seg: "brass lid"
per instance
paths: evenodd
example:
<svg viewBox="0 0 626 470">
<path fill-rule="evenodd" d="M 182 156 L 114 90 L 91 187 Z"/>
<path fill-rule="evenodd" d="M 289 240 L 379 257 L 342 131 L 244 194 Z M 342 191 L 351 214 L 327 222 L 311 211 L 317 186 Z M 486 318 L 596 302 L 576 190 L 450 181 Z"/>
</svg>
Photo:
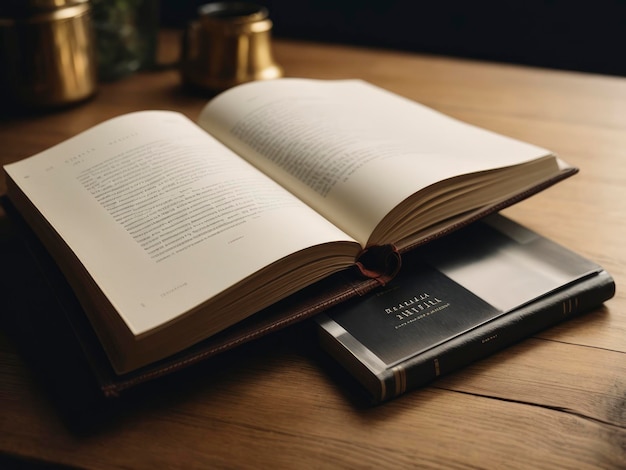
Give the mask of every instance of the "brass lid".
<svg viewBox="0 0 626 470">
<path fill-rule="evenodd" d="M 249 23 L 264 20 L 268 18 L 268 11 L 266 7 L 257 4 L 246 2 L 218 2 L 208 3 L 199 7 L 198 12 L 201 19 L 210 21 L 234 23 Z"/>
<path fill-rule="evenodd" d="M 52 10 L 72 6 L 83 3 L 86 3 L 90 0 L 28 0 L 25 2 L 21 2 L 27 4 L 31 9 L 40 11 L 45 10 Z"/>
<path fill-rule="evenodd" d="M 0 0 L 0 16 L 10 18 L 24 18 L 35 14 L 48 12 L 83 4 L 87 4 L 90 0 Z"/>
</svg>

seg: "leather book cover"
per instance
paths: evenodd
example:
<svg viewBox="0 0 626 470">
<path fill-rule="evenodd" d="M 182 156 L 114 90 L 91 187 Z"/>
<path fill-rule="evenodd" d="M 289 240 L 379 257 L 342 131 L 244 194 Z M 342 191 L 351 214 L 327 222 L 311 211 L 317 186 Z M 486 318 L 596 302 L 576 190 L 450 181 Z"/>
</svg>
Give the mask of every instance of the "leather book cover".
<svg viewBox="0 0 626 470">
<path fill-rule="evenodd" d="M 119 375 L 114 372 L 81 306 L 63 274 L 37 237 L 17 212 L 6 196 L 1 196 L 0 202 L 8 216 L 0 219 L 3 228 L 0 240 L 0 254 L 4 262 L 0 287 L 3 305 L 0 315 L 3 331 L 9 336 L 43 381 L 51 385 L 52 391 L 72 407 L 86 401 L 96 401 L 116 397 L 138 386 L 182 370 L 284 328 L 315 316 L 350 299 L 362 297 L 381 287 L 381 278 L 386 282 L 387 277 L 364 278 L 360 267 L 336 274 L 256 314 L 250 318 L 180 353 L 127 374 Z M 540 183 L 508 200 L 488 206 L 431 237 L 420 241 L 419 245 L 425 244 L 541 191 L 576 173 L 577 168 L 568 168 L 552 179 Z M 406 257 L 416 246 L 403 249 L 402 260 Z"/>
<path fill-rule="evenodd" d="M 60 383 L 54 377 L 68 375 L 67 384 L 58 387 L 60 393 L 73 387 L 70 377 L 88 383 L 94 383 L 99 393 L 108 398 L 119 396 L 122 392 L 193 365 L 288 326 L 312 317 L 332 307 L 343 303 L 352 298 L 359 298 L 380 287 L 382 278 L 386 283 L 387 277 L 383 275 L 378 278 L 363 278 L 361 266 L 355 265 L 354 269 L 334 275 L 256 314 L 252 317 L 180 353 L 127 374 L 119 375 L 114 372 L 83 310 L 63 274 L 45 248 L 8 199 L 5 195 L 0 201 L 8 216 L 0 221 L 5 224 L 5 234 L 0 245 L 6 265 L 3 271 L 6 277 L 0 284 L 0 292 L 5 302 L 1 317 L 5 329 L 42 374 L 53 378 L 51 382 L 56 385 Z M 540 183 L 508 200 L 489 206 L 430 238 L 422 240 L 419 244 L 425 244 L 545 189 L 577 173 L 577 168 L 568 168 L 552 179 Z M 411 246 L 402 251 L 402 259 L 416 247 Z M 75 365 L 79 372 L 75 374 L 68 372 Z M 380 260 L 379 266 L 385 265 L 385 260 Z"/>
<path fill-rule="evenodd" d="M 356 266 L 352 270 L 334 275 L 256 314 L 252 317 L 178 354 L 126 374 L 119 375 L 115 373 L 79 302 L 61 271 L 45 248 L 8 201 L 4 199 L 2 204 L 10 218 L 0 218 L 0 255 L 4 261 L 0 285 L 3 307 L 0 313 L 1 327 L 40 376 L 62 395 L 92 395 L 94 389 L 105 398 L 113 398 L 137 386 L 186 368 L 229 350 L 311 317 L 330 307 L 353 297 L 363 295 L 381 285 L 377 280 L 363 278 Z"/>
<path fill-rule="evenodd" d="M 363 298 L 350 301 L 316 318 L 322 346 L 364 386 L 374 402 L 385 401 L 452 371 L 574 315 L 597 306 L 614 295 L 614 280 L 598 265 L 500 215 L 494 215 L 450 235 L 431 242 L 406 256 L 400 275 L 386 286 Z"/>
</svg>

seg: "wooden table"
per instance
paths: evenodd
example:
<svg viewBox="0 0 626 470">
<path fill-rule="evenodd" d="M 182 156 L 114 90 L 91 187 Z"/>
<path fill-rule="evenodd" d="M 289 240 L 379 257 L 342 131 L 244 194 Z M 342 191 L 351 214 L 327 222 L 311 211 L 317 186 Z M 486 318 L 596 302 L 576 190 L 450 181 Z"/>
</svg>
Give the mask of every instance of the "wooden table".
<svg viewBox="0 0 626 470">
<path fill-rule="evenodd" d="M 603 265 L 617 279 L 618 295 L 599 310 L 553 328 L 428 386 L 379 407 L 362 407 L 345 377 L 336 371 L 310 341 L 301 341 L 301 329 L 290 330 L 235 353 L 198 373 L 187 374 L 147 391 L 128 396 L 112 409 L 106 424 L 79 434 L 68 427 L 31 370 L 8 339 L 0 335 L 0 450 L 6 456 L 92 468 L 232 468 L 353 468 L 357 467 L 530 468 L 626 468 L 626 298 L 620 288 L 626 278 L 626 79 L 383 51 L 275 40 L 275 54 L 288 75 L 321 78 L 362 78 L 472 123 L 553 149 L 582 170 L 579 175 L 506 211 L 509 216 Z M 151 108 L 175 109 L 195 118 L 207 99 L 181 92 L 177 71 L 169 68 L 102 85 L 96 98 L 82 105 L 53 113 L 4 120 L 0 124 L 0 160 L 3 164 L 29 156 L 103 120 L 130 111 Z M 175 56 L 176 36 L 165 37 L 163 54 Z"/>
</svg>

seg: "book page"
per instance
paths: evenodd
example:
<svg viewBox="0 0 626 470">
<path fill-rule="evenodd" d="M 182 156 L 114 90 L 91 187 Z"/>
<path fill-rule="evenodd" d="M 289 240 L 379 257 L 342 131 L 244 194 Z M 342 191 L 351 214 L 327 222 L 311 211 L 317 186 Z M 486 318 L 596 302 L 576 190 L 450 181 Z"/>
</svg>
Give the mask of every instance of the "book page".
<svg viewBox="0 0 626 470">
<path fill-rule="evenodd" d="M 364 245 L 376 226 L 396 206 L 414 193 L 435 183 L 460 175 L 518 164 L 549 155 L 549 151 L 466 124 L 399 96 L 357 80 L 321 81 L 302 79 L 281 79 L 243 85 L 220 94 L 206 106 L 198 123 L 238 152 Z"/>
<path fill-rule="evenodd" d="M 181 114 L 163 111 L 148 111 L 123 116 L 106 122 L 31 158 L 6 166 L 5 170 L 75 253 L 120 313 L 133 333 L 141 334 L 187 311 L 275 261 L 311 246 L 338 241 L 354 241 Z"/>
</svg>

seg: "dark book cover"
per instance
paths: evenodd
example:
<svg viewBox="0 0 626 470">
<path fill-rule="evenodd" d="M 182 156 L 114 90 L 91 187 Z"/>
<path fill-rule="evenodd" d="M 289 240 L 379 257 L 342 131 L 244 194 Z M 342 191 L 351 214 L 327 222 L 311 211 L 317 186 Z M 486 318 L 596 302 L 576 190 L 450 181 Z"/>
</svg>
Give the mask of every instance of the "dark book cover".
<svg viewBox="0 0 626 470">
<path fill-rule="evenodd" d="M 358 276 L 357 269 L 335 274 L 261 311 L 249 318 L 179 353 L 126 374 L 115 373 L 78 299 L 60 269 L 34 233 L 6 198 L 0 196 L 0 203 L 9 217 L 0 217 L 0 256 L 4 268 L 0 277 L 0 296 L 2 300 L 0 311 L 0 332 L 6 335 L 32 367 L 64 405 L 83 408 L 83 401 L 90 407 L 91 403 L 119 397 L 135 389 L 205 362 L 209 359 L 235 349 L 312 317 L 320 312 L 353 296 L 361 295 L 379 287 L 379 281 Z"/>
<path fill-rule="evenodd" d="M 76 297 L 59 269 L 36 237 L 4 197 L 0 201 L 10 218 L 0 218 L 0 249 L 5 269 L 0 284 L 4 307 L 0 311 L 0 327 L 50 390 L 62 408 L 66 408 L 73 421 L 78 414 L 80 420 L 91 424 L 94 408 L 102 409 L 105 416 L 115 400 L 109 400 L 168 378 L 174 373 L 192 369 L 220 356 L 284 328 L 312 317 L 330 308 L 356 298 L 363 298 L 371 292 L 387 292 L 376 280 L 359 278 L 356 272 L 343 272 L 322 281 L 289 298 L 260 312 L 249 319 L 176 355 L 128 374 L 118 375 L 114 373 Z M 591 282 L 597 292 L 593 298 L 585 295 L 595 307 L 602 297 L 609 297 L 611 279 L 606 274 L 604 287 L 592 277 Z M 416 255 L 403 252 L 404 272 L 411 273 L 407 268 L 415 263 Z M 576 288 L 586 292 L 585 284 L 577 283 Z M 425 245 L 427 252 L 433 244 L 434 240 Z M 392 286 L 402 282 L 399 278 Z"/>
<path fill-rule="evenodd" d="M 405 257 L 400 275 L 382 289 L 341 305 L 316 318 L 322 346 L 362 384 L 375 402 L 384 401 L 427 383 L 439 376 L 459 368 L 576 314 L 597 307 L 615 294 L 613 278 L 598 265 L 500 215 L 496 214 L 422 247 Z"/>
</svg>

